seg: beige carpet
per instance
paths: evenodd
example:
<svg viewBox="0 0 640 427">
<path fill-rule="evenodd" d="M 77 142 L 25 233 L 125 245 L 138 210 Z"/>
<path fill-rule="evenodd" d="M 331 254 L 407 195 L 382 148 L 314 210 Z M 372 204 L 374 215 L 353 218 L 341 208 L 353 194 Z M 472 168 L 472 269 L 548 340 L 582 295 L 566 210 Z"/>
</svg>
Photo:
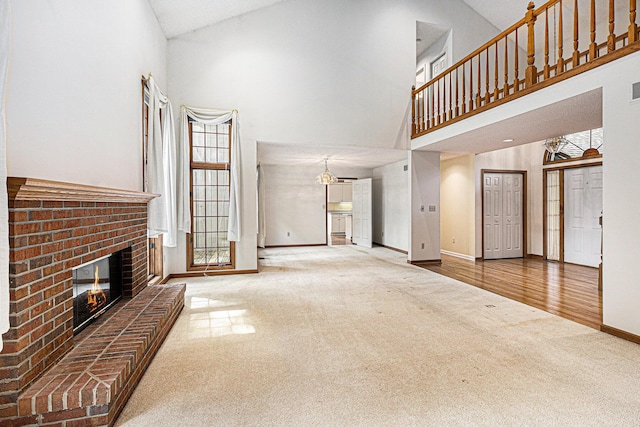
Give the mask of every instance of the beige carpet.
<svg viewBox="0 0 640 427">
<path fill-rule="evenodd" d="M 405 263 L 406 256 L 383 248 L 335 247 L 265 249 L 259 275 L 226 276 L 188 280 L 185 309 L 120 417 L 117 426 L 462 426 L 640 426 L 640 346 Z"/>
</svg>

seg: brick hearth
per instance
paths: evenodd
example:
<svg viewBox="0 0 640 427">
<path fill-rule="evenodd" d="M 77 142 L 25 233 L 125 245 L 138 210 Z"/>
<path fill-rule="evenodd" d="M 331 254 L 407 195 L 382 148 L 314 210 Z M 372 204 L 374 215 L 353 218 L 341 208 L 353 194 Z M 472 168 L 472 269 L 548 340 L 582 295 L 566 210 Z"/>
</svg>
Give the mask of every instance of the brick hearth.
<svg viewBox="0 0 640 427">
<path fill-rule="evenodd" d="M 18 418 L 18 397 L 74 348 L 72 268 L 123 249 L 123 297 L 133 298 L 146 288 L 147 268 L 147 203 L 154 195 L 136 192 L 21 178 L 9 178 L 10 290 L 10 330 L 3 336 L 4 348 L 0 356 L 0 425 L 10 421 L 14 425 L 22 425 Z"/>
</svg>

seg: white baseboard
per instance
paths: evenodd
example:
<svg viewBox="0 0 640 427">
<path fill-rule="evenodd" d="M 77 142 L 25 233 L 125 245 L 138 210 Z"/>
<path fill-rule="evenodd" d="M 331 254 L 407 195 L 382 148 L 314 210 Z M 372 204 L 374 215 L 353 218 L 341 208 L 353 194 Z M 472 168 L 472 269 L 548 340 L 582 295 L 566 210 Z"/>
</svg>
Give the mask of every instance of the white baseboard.
<svg viewBox="0 0 640 427">
<path fill-rule="evenodd" d="M 470 255 L 462 254 L 441 249 L 440 252 L 442 254 L 451 256 L 475 262 L 475 257 L 474 257 Z"/>
</svg>

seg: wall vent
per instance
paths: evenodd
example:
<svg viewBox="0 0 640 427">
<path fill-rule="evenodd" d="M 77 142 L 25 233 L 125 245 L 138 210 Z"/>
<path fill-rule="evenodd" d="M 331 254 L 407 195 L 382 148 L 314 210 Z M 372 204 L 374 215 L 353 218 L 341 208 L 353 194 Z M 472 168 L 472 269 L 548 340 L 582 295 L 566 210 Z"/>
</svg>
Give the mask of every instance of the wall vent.
<svg viewBox="0 0 640 427">
<path fill-rule="evenodd" d="M 640 99 L 640 82 L 637 82 L 632 84 L 632 100 Z"/>
</svg>

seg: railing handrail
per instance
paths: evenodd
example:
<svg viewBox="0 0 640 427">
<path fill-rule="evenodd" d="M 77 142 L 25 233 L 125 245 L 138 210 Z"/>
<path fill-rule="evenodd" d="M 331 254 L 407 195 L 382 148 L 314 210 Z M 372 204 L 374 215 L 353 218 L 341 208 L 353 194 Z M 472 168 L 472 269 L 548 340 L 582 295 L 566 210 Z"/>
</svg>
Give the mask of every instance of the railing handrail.
<svg viewBox="0 0 640 427">
<path fill-rule="evenodd" d="M 468 55 L 463 58 L 450 67 L 440 73 L 440 74 L 413 91 L 415 94 L 421 91 L 443 76 L 458 68 L 483 52 L 489 47 L 502 40 L 507 36 L 520 27 L 526 24 L 526 20 L 524 17 L 481 46 Z M 560 0 L 552 0 L 549 2 L 557 2 Z"/>
<path fill-rule="evenodd" d="M 624 31 L 615 31 L 617 11 L 616 0 L 608 0 L 608 13 L 596 14 L 596 0 L 591 0 L 587 9 L 578 9 L 578 0 L 549 0 L 537 9 L 532 1 L 528 4 L 524 17 L 419 87 L 411 89 L 412 103 L 412 138 L 486 110 L 624 56 L 640 51 L 640 31 L 637 22 L 636 0 L 628 0 L 628 21 Z M 563 18 L 563 1 L 573 3 L 573 17 Z M 519 32 L 526 30 L 526 47 L 520 47 Z M 588 28 L 578 22 L 583 13 L 588 14 Z M 580 28 L 585 28 L 588 33 L 587 39 L 581 43 L 581 33 Z M 602 32 L 597 24 L 608 23 L 608 31 Z M 556 8 L 559 4 L 559 19 L 556 26 Z M 542 31 L 543 37 L 536 42 L 538 30 Z M 567 43 L 565 51 L 564 40 L 568 40 L 571 36 L 574 43 Z M 553 22 L 550 26 L 550 9 L 553 13 Z"/>
</svg>

